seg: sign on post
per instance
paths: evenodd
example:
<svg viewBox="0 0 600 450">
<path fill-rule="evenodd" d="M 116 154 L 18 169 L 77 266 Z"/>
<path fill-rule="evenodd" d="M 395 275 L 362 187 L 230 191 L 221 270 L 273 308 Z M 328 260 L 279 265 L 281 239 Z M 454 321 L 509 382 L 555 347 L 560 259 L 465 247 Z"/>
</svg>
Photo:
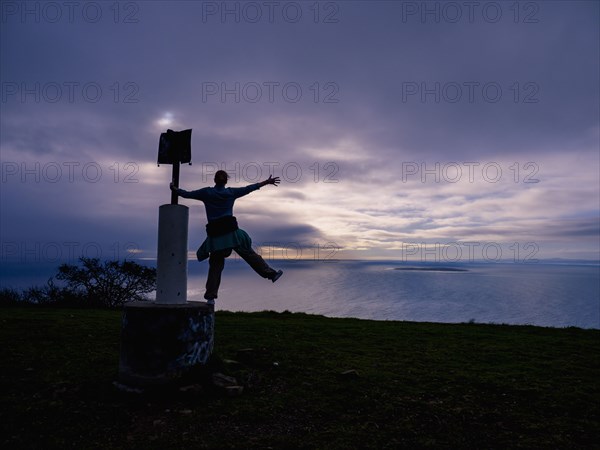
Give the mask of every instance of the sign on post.
<svg viewBox="0 0 600 450">
<path fill-rule="evenodd" d="M 177 132 L 169 129 L 166 133 L 161 133 L 159 142 L 158 159 L 157 164 L 173 164 L 172 181 L 175 187 L 179 187 L 179 175 L 180 163 L 189 163 L 191 166 L 191 137 L 192 129 L 185 130 Z M 171 204 L 178 204 L 178 197 L 176 193 L 172 191 L 171 196 Z"/>
</svg>

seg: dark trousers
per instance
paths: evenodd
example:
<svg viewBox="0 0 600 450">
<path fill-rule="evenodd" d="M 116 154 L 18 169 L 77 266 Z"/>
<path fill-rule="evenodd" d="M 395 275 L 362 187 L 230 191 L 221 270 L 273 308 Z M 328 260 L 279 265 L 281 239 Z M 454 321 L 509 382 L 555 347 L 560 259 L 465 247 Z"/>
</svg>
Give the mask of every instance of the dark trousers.
<svg viewBox="0 0 600 450">
<path fill-rule="evenodd" d="M 264 278 L 270 279 L 277 273 L 264 260 L 264 259 L 250 248 L 241 247 L 211 252 L 209 259 L 209 270 L 206 285 L 205 299 L 213 299 L 217 298 L 221 280 L 221 276 L 225 262 L 225 258 L 229 257 L 233 250 L 252 267 L 254 271 Z"/>
</svg>

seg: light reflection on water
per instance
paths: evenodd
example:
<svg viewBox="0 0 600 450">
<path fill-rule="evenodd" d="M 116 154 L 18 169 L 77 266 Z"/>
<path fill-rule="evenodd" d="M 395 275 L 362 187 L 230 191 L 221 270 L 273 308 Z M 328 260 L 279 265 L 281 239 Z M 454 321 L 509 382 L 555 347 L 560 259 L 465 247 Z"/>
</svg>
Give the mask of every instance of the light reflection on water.
<svg viewBox="0 0 600 450">
<path fill-rule="evenodd" d="M 422 266 L 405 263 L 348 261 L 331 262 L 273 261 L 272 266 L 284 269 L 284 276 L 275 284 L 259 277 L 243 261 L 227 260 L 217 304 L 218 309 L 237 311 L 253 311 L 266 310 L 302 312 L 338 317 L 354 317 L 367 319 L 447 322 L 451 323 L 473 321 L 484 323 L 530 324 L 555 327 L 572 326 L 587 328 L 600 328 L 600 272 L 598 266 L 554 265 L 550 264 L 466 264 L 458 266 L 469 270 L 465 272 L 398 270 L 394 268 Z M 188 300 L 202 300 L 207 264 L 191 261 L 188 288 Z"/>
</svg>

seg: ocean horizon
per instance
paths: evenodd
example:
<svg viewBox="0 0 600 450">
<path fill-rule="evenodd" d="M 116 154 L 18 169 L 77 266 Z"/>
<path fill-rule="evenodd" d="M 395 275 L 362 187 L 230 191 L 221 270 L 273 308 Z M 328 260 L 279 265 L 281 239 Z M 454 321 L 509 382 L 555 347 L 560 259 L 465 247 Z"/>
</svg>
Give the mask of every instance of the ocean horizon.
<svg viewBox="0 0 600 450">
<path fill-rule="evenodd" d="M 268 260 L 270 265 L 284 270 L 284 276 L 275 284 L 258 276 L 243 260 L 232 257 L 227 259 L 215 309 L 252 312 L 265 310 L 301 312 L 332 317 L 350 317 L 362 319 L 454 323 L 468 322 L 561 327 L 600 328 L 600 264 L 596 261 L 578 261 L 551 260 L 525 263 L 505 262 L 455 262 L 449 263 L 416 261 L 368 260 Z M 3 263 L 0 272 L 0 288 L 22 289 L 44 285 L 57 271 L 60 262 L 46 263 Z M 190 259 L 188 267 L 188 301 L 202 301 L 208 264 Z M 142 264 L 154 266 L 154 261 L 137 260 Z"/>
</svg>

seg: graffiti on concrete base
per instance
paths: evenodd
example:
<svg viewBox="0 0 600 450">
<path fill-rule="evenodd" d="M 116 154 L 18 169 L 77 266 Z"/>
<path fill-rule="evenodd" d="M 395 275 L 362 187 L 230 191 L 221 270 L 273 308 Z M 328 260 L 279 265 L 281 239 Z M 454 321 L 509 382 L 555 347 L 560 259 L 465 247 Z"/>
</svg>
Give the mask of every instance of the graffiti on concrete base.
<svg viewBox="0 0 600 450">
<path fill-rule="evenodd" d="M 185 352 L 178 357 L 171 365 L 173 369 L 181 369 L 190 367 L 199 364 L 205 364 L 212 353 L 214 345 L 214 314 L 205 315 L 200 314 L 189 318 L 187 327 L 178 335 L 178 340 L 184 344 L 185 348 Z"/>
</svg>

